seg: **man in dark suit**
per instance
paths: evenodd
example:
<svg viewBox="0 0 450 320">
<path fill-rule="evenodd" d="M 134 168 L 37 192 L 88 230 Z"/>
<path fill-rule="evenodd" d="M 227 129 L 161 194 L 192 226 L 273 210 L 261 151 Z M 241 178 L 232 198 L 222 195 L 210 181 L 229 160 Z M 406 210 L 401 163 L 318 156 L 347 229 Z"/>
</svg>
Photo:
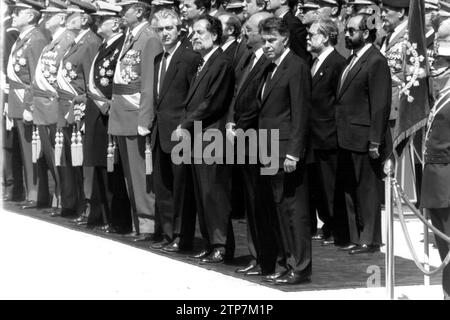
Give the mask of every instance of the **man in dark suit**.
<svg viewBox="0 0 450 320">
<path fill-rule="evenodd" d="M 218 139 L 224 140 L 226 119 L 229 106 L 233 95 L 234 83 L 234 72 L 231 62 L 228 57 L 221 52 L 220 45 L 222 33 L 221 22 L 216 18 L 207 15 L 199 18 L 194 24 L 193 49 L 201 54 L 203 61 L 189 91 L 186 101 L 186 115 L 175 133 L 175 137 L 182 137 L 185 130 L 189 131 L 192 137 L 194 146 L 199 143 L 204 146 L 198 153 L 194 147 L 192 168 L 194 175 L 194 180 L 198 214 L 203 236 L 206 243 L 205 249 L 193 257 L 207 263 L 218 263 L 223 262 L 225 258 L 231 258 L 234 253 L 234 238 L 231 225 L 231 211 L 230 194 L 231 188 L 230 167 L 224 164 L 223 153 L 215 154 L 202 154 L 208 144 L 202 141 L 202 133 L 214 133 L 219 135 Z M 203 130 L 198 130 L 199 124 Z"/>
<path fill-rule="evenodd" d="M 153 83 L 154 79 L 154 59 L 162 50 L 160 42 L 147 20 L 150 13 L 150 6 L 148 1 L 137 1 L 131 0 L 118 3 L 116 4 L 123 6 L 122 13 L 125 22 L 128 28 L 124 44 L 120 53 L 114 76 L 113 94 L 108 125 L 108 133 L 117 137 L 120 154 L 127 183 L 127 187 L 132 209 L 133 232 L 128 236 L 133 237 L 135 241 L 142 241 L 149 240 L 150 234 L 153 230 L 154 208 L 154 195 L 152 191 L 152 184 L 148 173 L 150 169 L 145 159 L 145 151 L 150 149 L 149 142 L 149 136 L 154 119 Z"/>
<path fill-rule="evenodd" d="M 348 48 L 353 50 L 353 54 L 339 81 L 336 102 L 336 119 L 338 142 L 338 181 L 337 190 L 342 191 L 337 201 L 345 199 L 347 211 L 351 245 L 340 249 L 349 250 L 349 254 L 354 254 L 377 251 L 381 243 L 381 203 L 380 186 L 381 182 L 383 152 L 391 101 L 391 82 L 390 71 L 385 57 L 372 44 L 376 37 L 376 30 L 366 24 L 371 15 L 359 14 L 349 19 L 346 28 L 346 41 Z"/>
<path fill-rule="evenodd" d="M 281 18 L 285 21 L 289 28 L 290 40 L 289 46 L 292 51 L 297 55 L 303 59 L 309 64 L 312 59 L 311 54 L 307 50 L 307 45 L 306 41 L 307 31 L 306 26 L 295 16 L 294 11 L 296 8 L 298 0 L 269 0 L 267 4 L 267 10 L 274 13 L 277 17 Z"/>
<path fill-rule="evenodd" d="M 259 189 L 261 185 L 260 169 L 261 165 L 256 162 L 250 162 L 249 147 L 247 142 L 243 145 L 238 145 L 234 142 L 238 139 L 242 141 L 245 133 L 258 128 L 258 121 L 259 109 L 258 102 L 255 98 L 265 70 L 270 61 L 265 57 L 262 47 L 262 39 L 259 33 L 258 24 L 263 20 L 273 16 L 267 12 L 260 12 L 251 16 L 246 24 L 244 33 L 249 51 L 243 56 L 236 69 L 236 87 L 228 118 L 227 129 L 227 138 L 236 145 L 236 154 L 245 152 L 245 163 L 235 162 L 236 176 L 240 178 L 241 184 L 240 188 L 244 198 L 247 217 L 247 243 L 252 259 L 247 266 L 237 269 L 236 273 L 242 273 L 248 276 L 253 275 L 266 275 L 273 272 L 276 258 L 276 241 L 268 218 L 270 211 L 266 209 L 271 205 L 264 205 L 264 197 Z"/>
<path fill-rule="evenodd" d="M 274 155 L 278 155 L 279 167 L 275 173 L 269 176 L 271 191 L 266 197 L 273 199 L 274 209 L 271 215 L 273 219 L 272 225 L 278 238 L 279 256 L 277 270 L 264 278 L 276 284 L 298 284 L 310 281 L 311 273 L 311 247 L 310 218 L 308 206 L 308 197 L 307 174 L 305 164 L 305 151 L 307 142 L 308 120 L 311 107 L 311 77 L 308 65 L 288 48 L 289 40 L 289 31 L 287 23 L 282 18 L 269 18 L 260 23 L 260 32 L 262 36 L 264 53 L 272 62 L 266 70 L 264 79 L 256 96 L 260 103 L 259 122 L 259 130 L 268 130 L 268 136 L 273 135 L 274 131 L 279 133 L 279 141 L 260 140 L 259 145 L 266 144 L 266 148 Z"/>
<path fill-rule="evenodd" d="M 224 13 L 218 17 L 222 24 L 223 34 L 222 39 L 222 43 L 221 48 L 224 54 L 228 55 L 231 60 L 234 67 L 236 67 L 241 57 L 238 55 L 243 53 L 241 52 L 238 53 L 239 44 L 238 39 L 240 35 L 241 31 L 241 24 L 239 20 L 235 15 L 228 13 Z"/>
<path fill-rule="evenodd" d="M 91 194 L 84 189 L 84 178 L 87 186 L 92 186 L 93 167 L 74 166 L 72 160 L 75 155 L 71 153 L 71 146 L 73 133 L 81 130 L 81 123 L 73 117 L 73 100 L 76 96 L 87 93 L 88 79 L 91 65 L 101 43 L 100 39 L 91 29 L 94 20 L 88 15 L 96 11 L 96 7 L 88 2 L 79 0 L 70 0 L 70 4 L 67 9 L 67 16 L 66 27 L 77 35 L 72 46 L 66 51 L 58 70 L 57 80 L 59 101 L 58 118 L 58 129 L 63 135 L 63 150 L 58 169 L 61 179 L 61 203 L 64 214 L 78 216 L 76 222 L 84 222 L 89 212 L 89 201 Z"/>
<path fill-rule="evenodd" d="M 3 167 L 2 169 L 3 201 L 22 201 L 24 197 L 24 192 L 21 157 L 17 129 L 13 126 L 14 122 L 8 116 L 8 102 L 9 84 L 6 76 L 8 61 L 12 47 L 19 35 L 18 29 L 12 26 L 12 19 L 11 15 L 13 6 L 13 1 L 5 1 L 5 5 L 3 6 L 4 12 L 2 12 L 3 26 L 5 31 L 4 44 L 2 78 L 2 85 L 4 89 L 2 93 L 2 115 L 3 119 L 2 126 L 2 137 Z"/>
<path fill-rule="evenodd" d="M 202 15 L 208 14 L 211 8 L 211 0 L 184 0 L 180 10 L 183 21 L 186 26 L 187 30 L 182 40 L 182 46 L 186 48 L 192 49 L 192 38 L 194 33 L 192 28 L 195 20 Z"/>
<path fill-rule="evenodd" d="M 153 243 L 151 247 L 155 249 L 161 249 L 167 252 L 177 252 L 191 247 L 195 229 L 195 210 L 192 176 L 189 164 L 175 164 L 171 159 L 171 151 L 176 142 L 171 141 L 171 135 L 183 118 L 185 110 L 184 102 L 187 96 L 190 84 L 200 63 L 200 55 L 192 50 L 182 46 L 180 33 L 181 21 L 177 13 L 173 10 L 163 9 L 155 14 L 154 18 L 156 22 L 155 27 L 160 40 L 163 44 L 164 52 L 155 57 L 154 94 L 155 121 L 152 131 L 152 145 L 154 164 L 154 175 L 156 219 L 161 228 L 163 236 L 162 241 Z"/>
<path fill-rule="evenodd" d="M 38 188 L 37 173 L 34 169 L 34 165 L 32 161 L 32 140 L 35 129 L 32 124 L 32 116 L 30 111 L 28 111 L 32 103 L 32 95 L 30 85 L 34 79 L 36 67 L 40 54 L 47 43 L 46 39 L 40 29 L 36 26 L 41 14 L 39 11 L 45 7 L 41 3 L 32 1 L 25 0 L 17 3 L 13 15 L 13 26 L 17 27 L 20 33 L 18 38 L 13 47 L 8 61 L 7 74 L 10 87 L 10 93 L 8 99 L 8 117 L 14 120 L 14 124 L 18 131 L 22 157 L 22 162 L 24 166 L 24 172 L 26 191 L 26 200 L 22 205 L 22 209 L 37 207 L 37 199 Z"/>
<path fill-rule="evenodd" d="M 337 244 L 346 242 L 345 231 L 347 220 L 345 216 L 339 216 L 346 211 L 334 212 L 334 199 L 337 164 L 337 143 L 335 113 L 335 103 L 337 87 L 341 73 L 346 64 L 346 60 L 335 49 L 339 33 L 336 23 L 330 19 L 320 19 L 311 25 L 308 36 L 308 50 L 316 55 L 311 71 L 312 79 L 312 107 L 310 117 L 310 143 L 309 147 L 311 164 L 308 165 L 308 174 L 315 179 L 309 179 L 310 187 L 310 206 L 317 209 L 317 213 L 324 224 L 322 228 L 323 245 L 332 244 L 335 240 Z M 316 214 L 315 209 L 312 215 Z"/>
<path fill-rule="evenodd" d="M 107 135 L 109 110 L 112 91 L 114 73 L 120 51 L 124 41 L 124 36 L 121 30 L 119 14 L 121 7 L 97 0 L 98 10 L 91 15 L 96 18 L 98 23 L 97 33 L 103 38 L 103 42 L 94 58 L 89 72 L 87 90 L 86 94 L 80 95 L 75 98 L 73 103 L 75 113 L 86 113 L 82 119 L 85 130 L 83 145 L 83 165 L 91 169 L 92 179 L 85 181 L 84 187 L 85 195 L 90 194 L 89 201 L 90 208 L 89 217 L 80 217 L 77 224 L 85 224 L 89 227 L 102 224 L 102 230 L 108 233 L 118 232 L 123 233 L 131 229 L 130 203 L 127 195 L 123 171 L 120 161 L 115 161 L 119 156 L 114 138 Z"/>
</svg>

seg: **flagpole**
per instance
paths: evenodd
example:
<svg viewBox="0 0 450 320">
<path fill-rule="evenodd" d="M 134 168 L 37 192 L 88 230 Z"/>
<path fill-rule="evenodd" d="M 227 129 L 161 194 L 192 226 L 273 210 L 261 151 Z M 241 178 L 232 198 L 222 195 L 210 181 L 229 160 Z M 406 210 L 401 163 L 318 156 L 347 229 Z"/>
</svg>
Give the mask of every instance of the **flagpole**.
<svg viewBox="0 0 450 320">
<path fill-rule="evenodd" d="M 424 269 L 427 271 L 431 270 L 430 269 L 429 254 L 429 230 L 426 224 L 423 224 L 424 232 L 423 231 L 424 237 Z M 430 280 L 430 276 L 426 274 L 424 274 L 424 284 L 425 286 L 429 286 L 431 282 Z M 425 130 L 422 129 L 422 150 L 425 143 Z M 427 218 L 427 213 L 425 209 L 421 209 L 423 215 L 426 220 Z M 424 168 L 425 163 L 422 155 L 422 173 Z"/>
</svg>

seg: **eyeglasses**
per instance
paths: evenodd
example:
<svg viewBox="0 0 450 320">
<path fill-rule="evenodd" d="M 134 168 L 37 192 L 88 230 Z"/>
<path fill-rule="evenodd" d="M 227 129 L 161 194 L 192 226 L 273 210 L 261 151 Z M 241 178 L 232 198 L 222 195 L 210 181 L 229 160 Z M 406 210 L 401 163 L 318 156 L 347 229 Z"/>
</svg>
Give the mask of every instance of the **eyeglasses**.
<svg viewBox="0 0 450 320">
<path fill-rule="evenodd" d="M 172 25 L 170 26 L 161 27 L 157 27 L 154 29 L 158 32 L 163 32 L 164 30 L 168 31 L 172 31 L 177 27 Z"/>
<path fill-rule="evenodd" d="M 348 32 L 350 36 L 352 36 L 357 32 L 363 31 L 363 30 L 351 28 L 344 28 L 344 34 L 346 34 Z"/>
<path fill-rule="evenodd" d="M 321 33 L 317 33 L 315 34 L 308 32 L 307 34 L 309 38 L 310 39 L 311 39 L 316 36 L 321 35 Z"/>
</svg>

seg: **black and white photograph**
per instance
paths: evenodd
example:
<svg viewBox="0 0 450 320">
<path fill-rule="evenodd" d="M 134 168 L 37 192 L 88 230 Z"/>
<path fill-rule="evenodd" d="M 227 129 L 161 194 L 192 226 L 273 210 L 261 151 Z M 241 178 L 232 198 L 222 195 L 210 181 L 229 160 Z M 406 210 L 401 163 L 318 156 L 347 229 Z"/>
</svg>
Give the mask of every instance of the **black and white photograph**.
<svg viewBox="0 0 450 320">
<path fill-rule="evenodd" d="M 0 107 L 1 115 L 0 300 L 153 300 L 152 308 L 171 318 L 215 318 L 274 317 L 298 311 L 293 300 L 450 300 L 450 0 L 0 0 Z"/>
</svg>

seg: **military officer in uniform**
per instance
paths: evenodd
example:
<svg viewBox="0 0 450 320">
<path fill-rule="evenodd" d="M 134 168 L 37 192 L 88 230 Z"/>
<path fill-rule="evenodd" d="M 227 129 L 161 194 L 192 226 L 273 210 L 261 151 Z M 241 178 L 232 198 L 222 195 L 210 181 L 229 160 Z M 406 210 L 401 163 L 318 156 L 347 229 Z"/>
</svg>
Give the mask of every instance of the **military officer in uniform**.
<svg viewBox="0 0 450 320">
<path fill-rule="evenodd" d="M 59 101 L 58 120 L 58 129 L 63 135 L 63 151 L 61 156 L 59 170 L 61 178 L 62 188 L 62 206 L 68 213 L 70 212 L 74 215 L 78 215 L 77 222 L 84 222 L 86 216 L 89 209 L 88 204 L 84 200 L 90 198 L 90 189 L 85 193 L 83 187 L 83 169 L 81 165 L 74 167 L 72 161 L 75 155 L 71 153 L 72 136 L 74 132 L 78 132 L 81 128 L 80 122 L 74 124 L 74 119 L 72 116 L 72 102 L 75 96 L 86 93 L 88 78 L 92 62 L 97 52 L 101 42 L 100 38 L 91 30 L 93 19 L 88 15 L 96 11 L 96 7 L 88 2 L 76 0 L 71 0 L 66 12 L 67 12 L 66 28 L 72 31 L 77 35 L 72 46 L 65 52 L 61 63 L 58 69 L 57 80 Z M 85 178 L 87 182 L 88 189 L 92 184 L 93 167 L 87 167 L 85 171 Z"/>
<path fill-rule="evenodd" d="M 118 14 L 122 7 L 103 1 L 97 1 L 98 11 L 92 15 L 96 20 L 98 28 L 97 33 L 104 39 L 91 64 L 89 74 L 86 80 L 87 84 L 86 93 L 75 97 L 73 103 L 73 113 L 79 115 L 85 131 L 83 142 L 84 190 L 89 207 L 88 215 L 81 215 L 76 221 L 78 225 L 86 224 L 90 227 L 101 225 L 103 231 L 109 233 L 129 231 L 131 227 L 130 214 L 130 206 L 126 191 L 125 182 L 122 168 L 118 159 L 118 153 L 117 146 L 113 137 L 107 135 L 109 109 L 112 92 L 112 81 L 117 61 L 124 39 Z M 109 170 L 107 170 L 107 161 L 109 161 Z"/>
<path fill-rule="evenodd" d="M 32 102 L 32 96 L 30 85 L 34 79 L 37 62 L 42 50 L 47 43 L 45 36 L 36 25 L 41 15 L 39 11 L 45 7 L 39 2 L 31 0 L 22 0 L 15 4 L 15 9 L 13 15 L 13 26 L 17 27 L 20 33 L 18 38 L 13 47 L 9 59 L 7 69 L 7 74 L 10 87 L 10 92 L 8 100 L 8 117 L 14 120 L 14 124 L 18 130 L 22 159 L 24 166 L 26 193 L 26 200 L 22 205 L 22 209 L 37 207 L 37 172 L 35 172 L 32 160 L 32 139 L 34 131 L 30 109 Z"/>
<path fill-rule="evenodd" d="M 47 16 L 46 27 L 52 34 L 52 40 L 42 51 L 41 55 L 37 64 L 35 77 L 33 83 L 33 107 L 32 114 L 33 122 L 38 128 L 44 158 L 54 180 L 55 184 L 51 210 L 48 213 L 53 216 L 66 213 L 61 211 L 61 184 L 60 177 L 55 164 L 55 141 L 59 104 L 57 98 L 57 75 L 58 69 L 64 54 L 73 43 L 76 35 L 71 31 L 65 28 L 66 14 L 64 10 L 68 7 L 65 3 L 59 0 L 50 0 L 48 7 L 41 11 Z M 39 179 L 43 179 L 47 176 L 47 172 L 39 172 Z"/>
<path fill-rule="evenodd" d="M 450 46 L 448 45 L 450 37 L 450 20 L 446 20 L 441 25 L 437 33 L 437 40 L 439 44 L 438 55 L 436 61 L 436 65 L 440 70 L 444 70 L 435 79 L 438 96 L 429 116 L 425 139 L 424 158 L 425 165 L 423 169 L 421 195 L 420 204 L 422 208 L 426 208 L 433 225 L 448 237 L 450 237 L 450 190 L 449 186 L 450 176 L 450 103 Z M 450 265 L 447 265 L 442 272 L 442 282 L 444 297 L 445 300 L 450 300 Z M 436 235 L 436 242 L 441 259 L 444 260 L 448 254 L 450 248 L 450 244 L 440 237 Z"/>
<path fill-rule="evenodd" d="M 113 91 L 108 128 L 108 133 L 117 136 L 118 144 L 127 184 L 127 188 L 132 208 L 133 230 L 132 236 L 137 240 L 148 240 L 149 234 L 152 229 L 152 224 L 150 220 L 154 217 L 154 196 L 151 189 L 150 179 L 145 173 L 150 171 L 145 162 L 145 149 L 150 148 L 148 138 L 154 117 L 153 111 L 154 103 L 153 99 L 154 59 L 162 50 L 160 42 L 147 20 L 151 8 L 147 2 L 134 0 L 117 3 L 123 7 L 122 12 L 124 21 L 128 28 L 124 44 L 119 56 L 113 80 Z"/>
</svg>

